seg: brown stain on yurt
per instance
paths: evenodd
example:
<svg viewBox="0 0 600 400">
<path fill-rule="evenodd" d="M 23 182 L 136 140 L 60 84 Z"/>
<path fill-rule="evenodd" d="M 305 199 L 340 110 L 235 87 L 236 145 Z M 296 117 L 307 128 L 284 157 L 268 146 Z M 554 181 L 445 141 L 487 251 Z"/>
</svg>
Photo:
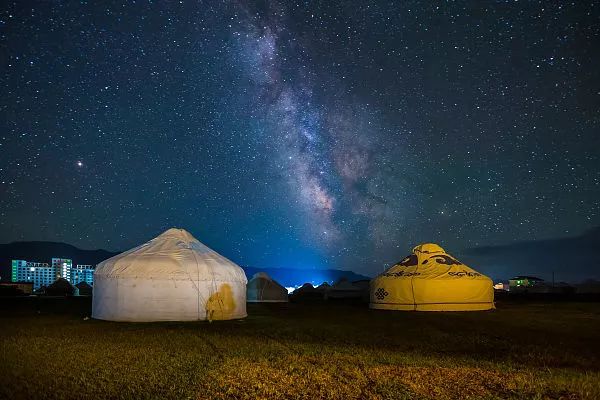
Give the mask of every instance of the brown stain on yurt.
<svg viewBox="0 0 600 400">
<path fill-rule="evenodd" d="M 231 319 L 236 306 L 231 286 L 225 283 L 220 286 L 219 290 L 210 296 L 206 304 L 206 313 L 208 321 L 216 320 Z"/>
</svg>

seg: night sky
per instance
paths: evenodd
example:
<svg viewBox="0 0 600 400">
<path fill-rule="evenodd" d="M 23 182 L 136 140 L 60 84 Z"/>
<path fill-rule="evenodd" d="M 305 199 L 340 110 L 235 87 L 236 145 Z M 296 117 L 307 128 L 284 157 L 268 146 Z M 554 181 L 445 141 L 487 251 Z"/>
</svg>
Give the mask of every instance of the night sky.
<svg viewBox="0 0 600 400">
<path fill-rule="evenodd" d="M 197 2 L 183 1 L 109 3 L 102 1 L 3 2 L 1 20 L 2 50 L 2 130 L 0 134 L 0 242 L 19 240 L 58 240 L 84 248 L 129 249 L 173 226 L 187 229 L 198 239 L 239 264 L 270 267 L 337 268 L 372 274 L 404 257 L 415 244 L 434 241 L 453 254 L 472 247 L 576 235 L 600 223 L 600 3 L 588 2 L 383 2 Z"/>
</svg>

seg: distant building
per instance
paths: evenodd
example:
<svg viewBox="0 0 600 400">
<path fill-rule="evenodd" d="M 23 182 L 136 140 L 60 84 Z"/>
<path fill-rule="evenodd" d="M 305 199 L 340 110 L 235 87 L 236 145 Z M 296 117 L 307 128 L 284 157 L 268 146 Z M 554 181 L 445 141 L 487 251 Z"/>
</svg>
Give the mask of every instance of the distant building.
<svg viewBox="0 0 600 400">
<path fill-rule="evenodd" d="M 93 279 L 94 267 L 91 265 L 85 265 L 79 264 L 71 269 L 71 277 L 70 281 L 73 285 L 77 285 L 81 282 L 84 282 L 91 286 L 93 283 Z"/>
<path fill-rule="evenodd" d="M 71 276 L 71 271 L 73 263 L 71 259 L 56 258 L 52 258 L 52 265 L 56 270 L 57 278 L 63 278 L 70 282 Z"/>
<path fill-rule="evenodd" d="M 79 264 L 74 267 L 71 259 L 59 258 L 51 258 L 51 264 L 21 260 L 12 260 L 11 269 L 11 282 L 33 282 L 33 290 L 36 290 L 43 286 L 48 287 L 59 278 L 63 278 L 74 285 L 81 282 L 85 282 L 90 285 L 93 285 L 93 277 L 94 269 L 92 265 Z"/>
<path fill-rule="evenodd" d="M 575 288 L 569 284 L 564 282 L 547 282 L 540 278 L 528 276 L 518 276 L 509 280 L 510 290 L 511 292 L 520 293 L 543 293 L 566 294 L 570 294 L 575 293 Z"/>
<path fill-rule="evenodd" d="M 35 262 L 23 260 L 12 260 L 11 282 L 32 282 L 34 291 L 42 286 L 48 286 L 57 279 L 57 274 L 55 268 L 46 263 Z"/>
<path fill-rule="evenodd" d="M 509 286 L 510 290 L 519 289 L 525 290 L 536 287 L 536 286 L 543 285 L 543 279 L 531 276 L 517 276 L 510 279 L 509 282 Z"/>
</svg>

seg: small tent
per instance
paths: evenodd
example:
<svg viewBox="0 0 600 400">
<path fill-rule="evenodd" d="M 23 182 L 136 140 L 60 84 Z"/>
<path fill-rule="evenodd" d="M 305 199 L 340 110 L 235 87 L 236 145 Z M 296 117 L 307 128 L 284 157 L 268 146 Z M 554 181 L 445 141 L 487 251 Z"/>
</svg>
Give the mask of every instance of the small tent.
<svg viewBox="0 0 600 400">
<path fill-rule="evenodd" d="M 318 290 L 310 283 L 304 283 L 302 286 L 296 289 L 292 292 L 292 294 L 297 295 L 310 294 L 314 294 L 318 293 Z"/>
<path fill-rule="evenodd" d="M 325 281 L 316 287 L 314 288 L 318 291 L 324 293 L 330 289 L 331 287 L 331 285 L 327 282 Z"/>
<path fill-rule="evenodd" d="M 435 244 L 423 244 L 413 248 L 413 253 L 372 280 L 370 290 L 370 308 L 377 309 L 429 311 L 467 311 L 486 310 L 494 308 L 494 291 L 491 279 L 475 271 L 448 254 L 439 246 Z"/>
<path fill-rule="evenodd" d="M 59 278 L 48 286 L 45 290 L 45 294 L 51 296 L 75 296 L 79 294 L 78 289 L 74 286 L 67 280 L 64 278 Z"/>
<path fill-rule="evenodd" d="M 353 281 L 352 284 L 357 287 L 358 287 L 362 290 L 367 292 L 368 293 L 370 286 L 370 280 L 366 279 L 362 279 L 362 280 Z"/>
<path fill-rule="evenodd" d="M 363 302 L 368 303 L 369 303 L 370 295 L 370 280 L 368 279 L 361 279 L 363 280 L 353 281 L 352 284 L 357 287 L 360 288 L 361 292 L 361 298 Z"/>
<path fill-rule="evenodd" d="M 291 301 L 297 301 L 301 302 L 306 301 L 310 301 L 323 300 L 323 295 L 322 291 L 318 290 L 310 283 L 304 283 L 301 287 L 296 289 L 291 293 L 289 297 Z"/>
<path fill-rule="evenodd" d="M 246 285 L 247 281 L 244 271 L 237 265 L 204 245 L 185 230 L 172 228 L 146 243 L 99 263 L 94 273 L 92 309 L 92 318 L 119 321 L 158 321 L 219 320 L 234 319 L 246 317 Z"/>
<path fill-rule="evenodd" d="M 91 296 L 92 294 L 93 287 L 83 280 L 75 285 L 77 287 L 80 296 Z"/>
<path fill-rule="evenodd" d="M 267 274 L 263 272 L 258 272 L 248 281 L 247 288 L 247 302 L 288 302 L 288 294 L 287 289 L 274 280 Z"/>
<path fill-rule="evenodd" d="M 341 278 L 340 280 L 335 283 L 331 287 L 326 290 L 325 295 L 326 299 L 337 299 L 358 298 L 362 297 L 362 291 L 360 287 L 356 286 L 351 283 L 345 278 Z"/>
</svg>

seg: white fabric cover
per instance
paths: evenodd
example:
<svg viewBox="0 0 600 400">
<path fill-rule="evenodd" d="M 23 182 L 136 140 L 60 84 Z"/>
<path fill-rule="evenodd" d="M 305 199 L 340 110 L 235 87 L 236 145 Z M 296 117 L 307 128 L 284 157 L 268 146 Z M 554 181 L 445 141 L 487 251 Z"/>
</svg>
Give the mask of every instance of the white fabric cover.
<svg viewBox="0 0 600 400">
<path fill-rule="evenodd" d="M 172 228 L 146 243 L 102 262 L 97 267 L 94 274 L 92 317 L 105 320 L 146 322 L 151 321 L 171 321 L 233 319 L 246 317 L 246 285 L 247 281 L 244 271 L 237 265 L 201 243 L 185 230 Z"/>
<path fill-rule="evenodd" d="M 287 289 L 274 280 L 267 274 L 264 272 L 258 272 L 248 281 L 247 288 L 247 302 L 288 302 L 288 294 Z"/>
</svg>

